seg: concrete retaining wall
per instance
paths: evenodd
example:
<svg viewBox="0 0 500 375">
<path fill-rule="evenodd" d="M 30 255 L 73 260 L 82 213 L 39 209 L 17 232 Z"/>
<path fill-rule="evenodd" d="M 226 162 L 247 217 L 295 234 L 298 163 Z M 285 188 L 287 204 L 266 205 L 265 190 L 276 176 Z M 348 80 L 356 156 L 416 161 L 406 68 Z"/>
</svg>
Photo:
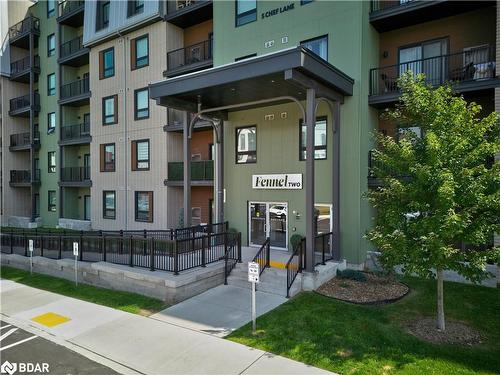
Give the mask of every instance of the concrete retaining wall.
<svg viewBox="0 0 500 375">
<path fill-rule="evenodd" d="M 3 225 L 6 225 L 10 227 L 27 228 L 36 228 L 41 226 L 42 225 L 42 221 L 39 217 L 35 219 L 35 222 L 30 222 L 30 218 L 28 217 L 14 216 L 8 216 L 5 224 Z"/>
<path fill-rule="evenodd" d="M 224 282 L 224 263 L 220 262 L 211 264 L 204 268 L 199 268 L 184 272 L 176 276 L 171 273 L 160 271 L 150 271 L 146 269 L 134 268 L 102 262 L 93 263 L 85 262 L 78 262 L 78 276 L 79 282 L 95 286 L 111 289 L 136 293 L 162 300 L 169 304 L 174 304 L 201 293 Z M 49 275 L 73 281 L 75 276 L 74 260 L 70 259 L 55 260 L 42 257 L 33 257 L 33 272 Z M 1 264 L 25 270 L 30 270 L 29 257 L 13 254 L 1 254 Z"/>
<path fill-rule="evenodd" d="M 67 229 L 78 230 L 89 231 L 92 229 L 91 226 L 91 222 L 87 220 L 80 220 L 63 218 L 59 218 L 58 225 L 58 227 Z"/>
<path fill-rule="evenodd" d="M 498 265 L 487 265 L 487 271 L 494 275 L 494 276 L 483 281 L 480 285 L 488 287 L 496 288 L 500 280 L 500 271 Z M 368 252 L 367 259 L 365 264 L 365 268 L 371 270 L 380 270 L 380 266 L 378 263 L 378 257 L 380 254 L 380 252 Z M 450 281 L 468 284 L 473 284 L 455 271 L 448 270 L 444 272 L 444 277 L 445 281 Z M 397 267 L 395 272 L 402 274 L 401 267 Z"/>
</svg>

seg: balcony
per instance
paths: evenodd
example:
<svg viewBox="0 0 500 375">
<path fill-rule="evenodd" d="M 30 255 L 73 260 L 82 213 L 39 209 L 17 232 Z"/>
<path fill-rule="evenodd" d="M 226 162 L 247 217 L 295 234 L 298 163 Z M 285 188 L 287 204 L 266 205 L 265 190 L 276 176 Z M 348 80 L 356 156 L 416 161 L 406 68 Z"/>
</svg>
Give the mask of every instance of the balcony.
<svg viewBox="0 0 500 375">
<path fill-rule="evenodd" d="M 30 132 L 15 134 L 10 135 L 10 142 L 9 151 L 17 151 L 30 150 L 32 147 L 36 149 L 40 148 L 40 133 L 35 130 L 34 135 L 33 143 L 31 143 Z"/>
<path fill-rule="evenodd" d="M 32 66 L 29 55 L 19 60 L 15 61 L 10 64 L 10 75 L 9 80 L 14 81 L 28 83 L 30 82 L 30 74 L 32 70 L 35 74 L 35 81 L 39 80 L 38 79 L 38 75 L 40 72 L 40 61 L 39 56 L 34 56 L 34 62 Z"/>
<path fill-rule="evenodd" d="M 74 67 L 80 67 L 89 63 L 89 53 L 90 49 L 83 46 L 82 41 L 84 37 L 80 36 L 73 39 L 62 44 L 61 43 L 58 64 L 66 65 Z"/>
<path fill-rule="evenodd" d="M 10 180 L 9 185 L 13 187 L 29 187 L 32 185 L 36 185 L 40 184 L 40 169 L 35 169 L 35 172 L 33 180 L 31 178 L 31 170 L 10 170 Z"/>
<path fill-rule="evenodd" d="M 398 172 L 392 171 L 375 160 L 373 151 L 369 151 L 369 158 L 368 162 L 369 167 L 368 176 L 368 187 L 373 188 L 380 187 L 384 185 L 384 181 L 381 177 L 377 175 L 377 170 L 384 170 L 384 174 L 393 176 L 404 181 L 410 178 L 407 176 L 398 176 Z"/>
<path fill-rule="evenodd" d="M 213 160 L 205 160 L 201 161 L 191 161 L 191 180 L 192 186 L 213 186 L 214 174 L 214 165 Z M 165 186 L 183 186 L 183 179 L 184 167 L 183 162 L 168 162 L 168 177 L 165 181 Z"/>
<path fill-rule="evenodd" d="M 58 4 L 58 14 L 57 21 L 58 23 L 74 27 L 79 27 L 83 26 L 85 2 L 82 0 L 64 0 Z"/>
<path fill-rule="evenodd" d="M 213 4 L 212 0 L 167 0 L 167 14 L 164 20 L 182 28 L 186 28 L 195 25 L 213 18 Z"/>
<path fill-rule="evenodd" d="M 88 123 L 83 123 L 71 125 L 61 126 L 61 137 L 59 143 L 59 145 L 63 146 L 68 145 L 72 145 L 87 144 L 91 142 L 90 127 L 90 123 L 86 122 Z"/>
<path fill-rule="evenodd" d="M 416 60 L 385 67 L 370 69 L 370 86 L 369 103 L 376 107 L 382 107 L 396 102 L 400 96 L 400 92 L 397 86 L 397 79 L 403 73 L 410 70 L 416 73 L 422 73 L 426 75 L 427 82 L 433 85 L 438 86 L 448 81 L 454 82 L 456 91 L 461 92 L 483 91 L 500 86 L 500 78 L 495 76 L 496 66 L 494 49 L 488 46 L 472 49 L 457 53 Z"/>
<path fill-rule="evenodd" d="M 184 112 L 173 108 L 167 108 L 168 124 L 164 127 L 164 131 L 169 132 L 183 132 L 184 126 L 183 128 L 184 120 Z M 200 130 L 207 130 L 212 128 L 212 124 L 209 122 L 200 120 L 195 123 L 193 130 L 195 131 Z M 187 118 L 188 122 L 194 115 L 189 113 Z"/>
<path fill-rule="evenodd" d="M 483 1 L 479 0 L 471 1 L 458 1 L 436 0 L 423 1 L 411 0 L 371 0 L 370 22 L 378 32 L 385 32 L 409 26 L 475 10 L 480 8 L 495 5 L 490 1 Z"/>
<path fill-rule="evenodd" d="M 35 93 L 34 96 L 35 102 L 34 100 L 34 105 L 30 105 L 30 94 L 25 95 L 20 97 L 14 98 L 10 100 L 10 106 L 9 115 L 17 117 L 30 117 L 30 111 L 32 107 L 36 114 L 40 111 L 40 97 L 38 93 Z"/>
<path fill-rule="evenodd" d="M 13 46 L 26 49 L 30 49 L 30 35 L 32 32 L 35 36 L 40 36 L 40 22 L 38 18 L 32 16 L 28 16 L 20 22 L 9 28 L 9 43 Z M 38 43 L 38 38 L 36 37 L 34 39 L 34 47 L 37 47 Z"/>
<path fill-rule="evenodd" d="M 60 173 L 60 178 L 59 185 L 65 187 L 90 187 L 92 184 L 90 177 L 90 167 L 65 167 L 61 168 Z"/>
<path fill-rule="evenodd" d="M 60 98 L 58 103 L 62 105 L 77 106 L 88 105 L 91 94 L 89 84 L 89 76 L 67 84 L 62 85 L 60 88 Z"/>
<path fill-rule="evenodd" d="M 208 68 L 212 66 L 213 62 L 212 50 L 213 40 L 209 39 L 199 43 L 175 50 L 171 51 L 167 53 L 167 66 L 166 77 L 170 77 L 191 72 L 194 71 Z"/>
</svg>

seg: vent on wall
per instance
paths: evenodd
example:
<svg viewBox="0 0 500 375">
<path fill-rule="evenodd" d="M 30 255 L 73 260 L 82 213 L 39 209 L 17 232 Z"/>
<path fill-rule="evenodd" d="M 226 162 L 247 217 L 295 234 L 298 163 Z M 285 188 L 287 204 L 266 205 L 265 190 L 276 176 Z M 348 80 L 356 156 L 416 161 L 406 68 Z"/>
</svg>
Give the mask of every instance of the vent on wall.
<svg viewBox="0 0 500 375">
<path fill-rule="evenodd" d="M 288 36 L 285 36 L 281 38 L 281 43 L 284 44 L 288 43 Z"/>
<path fill-rule="evenodd" d="M 265 48 L 269 48 L 273 47 L 275 42 L 274 40 L 269 40 L 271 41 L 266 41 L 265 44 Z"/>
<path fill-rule="evenodd" d="M 268 121 L 274 120 L 274 116 L 275 118 L 274 114 L 269 114 L 265 115 L 265 120 Z"/>
</svg>

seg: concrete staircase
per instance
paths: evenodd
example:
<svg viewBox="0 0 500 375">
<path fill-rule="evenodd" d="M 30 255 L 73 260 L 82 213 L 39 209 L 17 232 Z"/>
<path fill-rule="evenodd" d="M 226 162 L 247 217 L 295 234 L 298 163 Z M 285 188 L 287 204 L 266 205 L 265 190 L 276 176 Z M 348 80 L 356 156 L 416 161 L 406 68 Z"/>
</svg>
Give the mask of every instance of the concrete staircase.
<svg viewBox="0 0 500 375">
<path fill-rule="evenodd" d="M 272 267 L 270 268 L 266 268 L 262 274 L 256 288 L 259 291 L 286 297 L 287 277 L 286 269 L 276 268 Z M 247 289 L 251 289 L 251 284 L 248 280 L 248 266 L 246 262 L 238 263 L 232 271 L 228 279 L 228 285 L 231 285 Z M 302 274 L 299 272 L 290 290 L 290 297 L 296 295 L 301 289 L 301 280 Z"/>
</svg>

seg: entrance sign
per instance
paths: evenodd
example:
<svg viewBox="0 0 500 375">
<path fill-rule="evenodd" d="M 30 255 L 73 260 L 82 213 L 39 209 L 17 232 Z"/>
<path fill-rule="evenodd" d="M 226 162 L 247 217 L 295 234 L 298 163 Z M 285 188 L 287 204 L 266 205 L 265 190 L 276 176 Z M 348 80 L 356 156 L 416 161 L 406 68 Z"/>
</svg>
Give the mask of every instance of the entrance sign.
<svg viewBox="0 0 500 375">
<path fill-rule="evenodd" d="M 259 283 L 259 264 L 255 262 L 249 262 L 248 265 L 248 281 L 254 283 Z"/>
<path fill-rule="evenodd" d="M 268 174 L 264 175 L 252 175 L 252 189 L 275 189 L 279 190 L 290 189 L 302 189 L 302 174 Z"/>
</svg>

